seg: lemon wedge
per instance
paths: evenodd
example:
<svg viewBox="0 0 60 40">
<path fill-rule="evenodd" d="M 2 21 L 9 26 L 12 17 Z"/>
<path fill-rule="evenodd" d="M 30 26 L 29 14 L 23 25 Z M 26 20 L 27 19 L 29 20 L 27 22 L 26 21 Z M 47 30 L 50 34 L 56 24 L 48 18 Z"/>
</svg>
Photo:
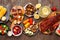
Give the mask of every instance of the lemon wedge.
<svg viewBox="0 0 60 40">
<path fill-rule="evenodd" d="M 39 9 L 41 6 L 41 4 L 36 4 L 36 9 Z"/>
<path fill-rule="evenodd" d="M 39 15 L 35 13 L 34 16 L 35 19 L 39 19 L 40 18 Z"/>
</svg>

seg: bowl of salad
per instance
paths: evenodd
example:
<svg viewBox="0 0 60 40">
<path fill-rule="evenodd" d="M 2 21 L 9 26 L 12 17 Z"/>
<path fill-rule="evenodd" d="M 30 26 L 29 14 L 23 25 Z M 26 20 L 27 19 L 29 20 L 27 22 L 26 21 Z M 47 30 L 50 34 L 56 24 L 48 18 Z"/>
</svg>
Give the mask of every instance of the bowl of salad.
<svg viewBox="0 0 60 40">
<path fill-rule="evenodd" d="M 8 25 L 4 24 L 5 23 L 0 23 L 0 34 L 3 35 L 7 33 L 9 29 Z"/>
</svg>

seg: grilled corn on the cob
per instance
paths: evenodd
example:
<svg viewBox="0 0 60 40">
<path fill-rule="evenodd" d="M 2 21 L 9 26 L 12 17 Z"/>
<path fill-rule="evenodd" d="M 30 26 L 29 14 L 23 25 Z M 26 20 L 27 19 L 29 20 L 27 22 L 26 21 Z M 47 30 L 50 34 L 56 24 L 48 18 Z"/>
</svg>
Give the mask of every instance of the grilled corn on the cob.
<svg viewBox="0 0 60 40">
<path fill-rule="evenodd" d="M 7 9 L 2 6 L 0 6 L 0 20 L 2 16 L 4 16 L 7 10 Z"/>
</svg>

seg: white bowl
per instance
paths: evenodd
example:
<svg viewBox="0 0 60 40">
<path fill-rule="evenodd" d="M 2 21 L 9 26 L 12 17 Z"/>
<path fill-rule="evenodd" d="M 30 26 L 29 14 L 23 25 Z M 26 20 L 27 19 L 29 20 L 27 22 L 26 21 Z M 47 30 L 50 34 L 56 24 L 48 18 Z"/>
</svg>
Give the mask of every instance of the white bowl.
<svg viewBox="0 0 60 40">
<path fill-rule="evenodd" d="M 13 35 L 16 36 L 20 36 L 22 33 L 22 27 L 18 25 L 15 25 L 12 29 L 12 30 L 11 30 Z M 13 32 L 13 28 L 16 26 L 19 26 L 21 28 L 21 32 L 19 34 L 15 35 Z"/>
<path fill-rule="evenodd" d="M 31 3 L 29 3 L 24 6 L 24 10 L 26 10 L 26 6 L 30 4 L 33 6 L 35 6 Z M 29 15 L 25 14 L 26 16 L 31 17 L 34 15 Z"/>
<path fill-rule="evenodd" d="M 51 12 L 51 10 L 49 6 L 44 6 L 39 9 L 39 13 L 37 13 L 41 16 L 39 17 L 46 18 Z M 49 11 L 44 13 L 42 11 L 43 7 L 44 8 L 45 8 Z"/>
</svg>

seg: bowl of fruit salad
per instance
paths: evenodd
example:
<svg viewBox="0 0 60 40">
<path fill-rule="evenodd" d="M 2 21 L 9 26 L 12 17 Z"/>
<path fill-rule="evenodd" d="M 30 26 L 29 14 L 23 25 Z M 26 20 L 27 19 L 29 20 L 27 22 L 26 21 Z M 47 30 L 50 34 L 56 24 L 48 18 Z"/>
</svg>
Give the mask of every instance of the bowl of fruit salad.
<svg viewBox="0 0 60 40">
<path fill-rule="evenodd" d="M 14 36 L 20 36 L 22 33 L 22 27 L 18 25 L 16 25 L 12 28 L 12 32 Z"/>
<path fill-rule="evenodd" d="M 9 28 L 6 24 L 2 23 L 0 23 L 0 34 L 3 35 L 7 33 L 9 29 Z"/>
</svg>

